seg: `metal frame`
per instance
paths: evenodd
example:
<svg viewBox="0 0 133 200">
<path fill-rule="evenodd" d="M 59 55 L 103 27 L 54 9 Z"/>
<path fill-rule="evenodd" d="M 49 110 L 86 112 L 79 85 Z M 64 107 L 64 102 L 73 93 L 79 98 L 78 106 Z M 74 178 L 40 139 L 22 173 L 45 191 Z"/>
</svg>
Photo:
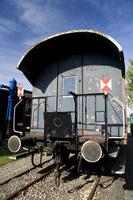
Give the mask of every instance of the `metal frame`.
<svg viewBox="0 0 133 200">
<path fill-rule="evenodd" d="M 20 99 L 20 100 L 14 107 L 14 111 L 13 124 L 13 131 L 16 133 L 21 135 L 22 137 L 23 133 L 22 131 L 17 131 L 15 126 L 16 122 L 16 109 L 18 106 L 23 100 L 24 99 Z"/>
<path fill-rule="evenodd" d="M 77 115 L 78 111 L 77 100 L 78 97 L 95 96 L 104 96 L 105 100 L 105 148 L 108 153 L 108 141 L 109 137 L 108 130 L 108 110 L 107 103 L 108 95 L 104 93 L 98 93 L 82 94 L 76 94 L 72 92 L 70 92 L 71 96 L 72 94 L 74 99 L 75 105 L 75 138 L 76 146 L 76 150 L 78 150 L 78 136 L 77 121 Z M 83 125 L 82 127 L 82 133 L 83 131 Z"/>
<path fill-rule="evenodd" d="M 109 137 L 109 139 L 123 139 L 125 134 L 126 127 L 125 118 L 125 107 L 123 103 L 119 100 L 112 96 L 112 101 L 116 102 L 122 109 L 123 113 L 123 135 L 120 137 Z M 110 94 L 110 96 L 111 96 L 111 95 Z"/>
<path fill-rule="evenodd" d="M 75 80 L 75 91 L 73 92 L 77 92 L 77 75 L 65 75 L 63 76 L 62 77 L 63 83 L 62 90 L 62 94 L 63 98 L 72 98 L 72 96 L 70 95 L 64 94 L 64 79 L 74 78 Z"/>
<path fill-rule="evenodd" d="M 114 137 L 110 136 L 105 140 L 110 139 L 123 139 L 125 134 L 125 108 L 123 103 L 114 97 L 109 94 L 99 93 L 81 94 L 77 94 L 73 92 L 68 93 L 73 97 L 74 101 L 75 107 L 74 111 L 70 111 L 68 112 L 75 113 L 75 115 L 74 128 L 76 141 L 77 141 L 78 127 L 78 97 L 85 97 L 85 113 L 87 113 L 87 103 L 86 105 L 87 100 L 87 96 L 95 96 L 95 102 L 96 100 L 96 96 L 104 96 L 105 98 L 105 113 L 104 117 L 105 121 L 105 131 L 107 135 L 108 129 L 108 114 L 107 107 L 108 95 L 112 97 L 112 101 L 113 101 L 119 105 L 122 109 L 123 113 L 123 135 L 119 137 Z M 40 99 L 44 99 L 44 111 L 47 112 L 48 108 L 47 100 L 51 97 L 55 97 L 56 99 L 56 96 L 43 96 L 39 97 L 29 97 L 25 98 L 25 102 L 27 98 L 32 100 L 32 103 L 35 98 L 36 100 L 37 98 L 38 102 L 36 109 L 38 109 L 38 114 L 37 119 L 38 117 L 37 122 L 39 119 L 39 107 L 41 104 Z M 86 123 L 87 121 L 86 117 L 85 115 L 85 126 L 89 125 L 91 125 Z M 15 123 L 15 114 L 14 112 L 14 116 L 13 127 L 15 127 L 14 125 Z M 14 132 L 22 134 L 22 132 L 16 132 L 18 131 L 14 128 Z M 15 112 L 15 109 L 23 99 L 15 106 L 14 111 Z M 36 129 L 39 129 L 38 125 L 37 125 Z M 82 132 L 84 129 L 82 125 L 82 127 Z M 65 95 L 59 95 L 63 97 Z M 95 115 L 96 113 L 96 108 L 95 109 Z M 32 110 L 33 108 L 33 104 L 32 105 Z M 83 125 L 83 120 L 82 123 Z M 96 104 L 96 102 L 94 103 Z M 96 105 L 94 106 L 96 107 Z M 32 112 L 34 112 L 33 110 Z"/>
</svg>

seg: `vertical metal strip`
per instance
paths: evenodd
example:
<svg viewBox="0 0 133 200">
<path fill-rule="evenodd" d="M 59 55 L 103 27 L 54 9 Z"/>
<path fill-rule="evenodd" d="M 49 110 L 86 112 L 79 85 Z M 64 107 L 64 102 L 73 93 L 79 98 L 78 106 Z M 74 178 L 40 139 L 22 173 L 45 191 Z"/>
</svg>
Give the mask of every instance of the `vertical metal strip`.
<svg viewBox="0 0 133 200">
<path fill-rule="evenodd" d="M 34 113 L 34 98 L 32 98 L 32 117 L 31 128 L 34 128 L 34 122 L 35 118 Z"/>
<path fill-rule="evenodd" d="M 47 98 L 49 97 L 44 97 L 45 101 L 45 112 L 47 112 Z"/>
<path fill-rule="evenodd" d="M 23 120 L 22 118 L 23 124 L 23 128 L 22 129 L 23 135 L 25 135 L 26 121 L 26 114 L 27 116 L 26 110 L 27 106 L 25 97 L 24 99 L 23 97 L 23 118 L 22 116 Z"/>
<path fill-rule="evenodd" d="M 46 138 L 45 125 L 45 117 L 44 118 L 44 146 L 46 146 Z M 45 99 L 45 112 L 47 112 L 47 99 L 48 97 L 43 98 Z M 45 116 L 45 114 L 43 115 Z"/>
<path fill-rule="evenodd" d="M 83 59 L 83 55 L 81 55 L 81 75 L 82 83 L 81 81 L 82 87 L 82 93 L 83 95 L 84 93 L 84 82 L 83 84 L 84 80 L 83 69 L 83 62 L 84 64 Z M 84 124 L 84 98 L 82 94 L 82 135 L 83 134 Z"/>
<path fill-rule="evenodd" d="M 95 130 L 97 127 L 96 123 L 97 121 L 97 104 L 96 99 L 97 101 L 97 96 L 95 94 L 94 98 L 95 96 Z"/>
<path fill-rule="evenodd" d="M 33 99 L 31 97 L 30 104 L 30 117 L 31 115 L 30 122 L 30 131 L 31 133 L 32 121 L 32 112 L 33 106 L 32 108 L 33 104 L 32 106 Z"/>
<path fill-rule="evenodd" d="M 39 128 L 39 112 L 40 102 L 40 98 L 38 98 L 38 106 L 37 110 L 38 108 L 37 117 L 37 128 Z"/>
<path fill-rule="evenodd" d="M 107 153 L 108 151 L 108 116 L 107 103 L 108 98 L 107 94 L 104 95 L 105 99 L 105 146 Z"/>
<path fill-rule="evenodd" d="M 76 146 L 76 150 L 78 150 L 78 138 L 77 125 L 78 122 L 77 117 L 78 110 L 77 103 L 77 99 L 78 97 L 77 96 L 73 96 L 75 104 L 75 132 Z"/>
<path fill-rule="evenodd" d="M 87 131 L 87 96 L 85 96 L 85 128 Z"/>
<path fill-rule="evenodd" d="M 56 112 L 60 111 L 59 110 L 58 104 L 59 100 L 59 60 L 57 63 L 57 82 L 56 95 Z"/>
</svg>

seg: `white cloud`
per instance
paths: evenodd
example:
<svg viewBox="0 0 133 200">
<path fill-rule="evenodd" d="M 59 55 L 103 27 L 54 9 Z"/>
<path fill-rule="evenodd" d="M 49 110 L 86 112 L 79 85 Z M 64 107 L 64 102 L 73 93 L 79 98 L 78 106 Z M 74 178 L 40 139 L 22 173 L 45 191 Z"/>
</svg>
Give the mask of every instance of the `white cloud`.
<svg viewBox="0 0 133 200">
<path fill-rule="evenodd" d="M 36 38 L 29 39 L 25 39 L 23 42 L 23 44 L 29 47 L 30 47 L 39 42 L 40 40 L 41 42 L 42 36 L 41 38 L 39 37 L 34 37 Z"/>
<path fill-rule="evenodd" d="M 99 11 L 100 13 L 99 17 L 102 21 L 103 17 L 106 21 L 106 29 L 110 31 L 111 35 L 112 33 L 116 33 L 116 35 L 127 32 L 128 30 L 128 32 L 132 30 L 133 30 L 133 25 L 131 15 L 132 17 L 132 11 L 133 3 L 132 1 L 116 0 L 118 1 L 112 0 L 113 1 L 105 0 L 89 0 L 89 1 L 89 3 L 95 7 L 96 12 Z M 83 0 L 87 3 L 88 1 L 88 0 Z"/>
<path fill-rule="evenodd" d="M 1 75 L 0 73 L 0 85 L 3 84 L 8 86 L 9 85 L 9 81 L 11 81 L 14 77 L 17 82 L 17 84 L 21 83 L 19 84 L 23 85 L 24 88 L 28 90 L 32 90 L 32 88 L 31 84 L 27 81 L 22 73 L 21 74 L 19 73 L 14 73 L 16 74 L 12 73 L 9 75 L 9 73 L 4 73 L 4 71 Z"/>
<path fill-rule="evenodd" d="M 19 13 L 19 18 L 20 22 L 26 25 L 27 27 L 32 29 L 32 31 L 37 32 L 42 31 L 46 33 L 57 31 L 58 31 L 59 28 L 65 24 L 66 20 L 65 18 L 62 10 L 55 6 L 53 7 L 52 1 L 30 1 L 26 0 L 20 1 L 14 0 L 15 5 Z"/>
<path fill-rule="evenodd" d="M 23 73 L 18 70 L 17 69 L 15 65 L 16 62 L 12 60 L 8 57 L 9 60 L 5 59 L 4 61 L 4 58 L 0 64 L 0 84 L 3 84 L 8 85 L 10 80 L 13 80 L 11 79 L 15 78 L 17 82 L 22 84 L 24 87 L 25 88 L 31 90 L 31 85 L 28 81 L 23 74 Z"/>
<path fill-rule="evenodd" d="M 0 28 L 1 34 L 4 33 L 2 34 L 9 33 L 12 31 L 15 31 L 17 27 L 17 24 L 13 21 L 9 19 L 4 18 L 0 18 Z"/>
<path fill-rule="evenodd" d="M 118 1 L 112 0 L 113 1 L 105 0 L 89 0 L 90 3 L 96 8 L 94 9 L 100 13 L 99 18 L 102 22 L 103 18 L 106 22 L 102 28 L 105 32 L 117 40 L 121 45 L 124 51 L 126 66 L 128 66 L 128 59 L 133 57 L 132 50 L 133 47 L 131 42 L 131 38 L 133 38 L 133 28 L 132 15 L 133 1 L 127 0 L 128 1 L 120 0 L 116 0 Z M 87 2 L 88 0 L 83 0 Z"/>
<path fill-rule="evenodd" d="M 3 84 L 8 85 L 10 80 L 12 80 L 12 78 L 15 78 L 17 82 L 20 82 L 26 89 L 30 89 L 31 91 L 31 85 L 26 79 L 22 73 L 23 72 L 21 72 L 16 68 L 18 61 L 20 57 L 20 52 L 18 52 L 12 49 L 8 49 L 7 47 L 0 47 L 0 84 Z"/>
<path fill-rule="evenodd" d="M 11 3 L 9 8 L 12 14 L 13 18 L 9 18 L 5 13 L 5 17 L 0 14 L 0 71 L 5 77 L 3 81 L 7 79 L 7 73 L 12 76 L 16 75 L 20 80 L 19 71 L 15 68 L 20 58 L 28 46 L 30 47 L 41 39 L 45 36 L 54 34 L 54 33 L 70 29 L 85 28 L 94 28 L 99 31 L 99 30 L 108 34 L 115 38 L 121 45 L 125 47 L 126 51 L 126 55 L 127 59 L 132 55 L 132 46 L 131 39 L 133 35 L 132 11 L 133 3 L 132 1 L 116 0 L 118 1 L 112 0 L 113 1 L 105 0 L 81 0 L 84 2 L 83 7 L 84 12 L 82 11 L 82 7 L 80 7 L 80 1 L 74 0 L 69 0 L 68 2 L 63 0 L 7 0 Z M 93 13 L 91 12 L 91 8 L 94 8 Z M 79 6 L 75 6 L 79 4 Z M 87 9 L 85 9 L 85 5 Z M 74 11 L 74 15 L 72 11 Z"/>
</svg>

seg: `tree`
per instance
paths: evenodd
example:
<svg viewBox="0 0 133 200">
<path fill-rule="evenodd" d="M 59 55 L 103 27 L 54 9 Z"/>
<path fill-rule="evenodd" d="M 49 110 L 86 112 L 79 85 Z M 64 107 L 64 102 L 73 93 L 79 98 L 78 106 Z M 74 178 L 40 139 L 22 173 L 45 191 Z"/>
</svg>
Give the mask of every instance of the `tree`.
<svg viewBox="0 0 133 200">
<path fill-rule="evenodd" d="M 126 91 L 128 98 L 128 105 L 132 110 L 133 108 L 133 60 L 129 60 L 129 62 L 130 64 L 126 73 L 126 83 L 127 81 L 126 86 Z"/>
</svg>

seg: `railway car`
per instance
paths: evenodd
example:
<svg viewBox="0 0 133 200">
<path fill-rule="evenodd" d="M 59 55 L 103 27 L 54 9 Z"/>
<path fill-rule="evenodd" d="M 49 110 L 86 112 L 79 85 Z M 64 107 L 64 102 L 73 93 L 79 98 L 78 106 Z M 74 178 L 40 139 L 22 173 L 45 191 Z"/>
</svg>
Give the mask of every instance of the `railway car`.
<svg viewBox="0 0 133 200">
<path fill-rule="evenodd" d="M 31 97 L 31 91 L 24 90 L 22 104 L 17 94 L 17 83 L 15 79 L 14 78 L 9 82 L 9 86 L 1 84 L 0 87 L 0 130 L 0 142 L 2 145 L 2 141 L 5 142 L 5 140 L 15 133 L 23 135 L 26 128 L 30 126 L 30 117 L 31 119 L 30 110 L 31 107 L 30 102 L 30 98 L 25 102 L 25 98 L 30 97 Z M 26 103 L 27 106 L 25 106 L 25 103 Z M 17 106 L 19 103 L 19 107 Z M 22 114 L 25 113 L 25 115 Z M 17 132 L 16 130 L 17 128 Z"/>
<path fill-rule="evenodd" d="M 8 99 L 9 91 L 5 89 L 0 88 L 0 144 L 1 144 L 3 139 L 5 139 L 5 137 L 6 137 L 4 133 L 5 133 L 6 127 L 6 114 Z"/>
<path fill-rule="evenodd" d="M 27 141 L 29 136 L 30 140 L 42 141 L 42 147 L 52 144 L 54 156 L 57 166 L 57 170 L 59 173 L 59 168 L 61 163 L 67 160 L 71 152 L 74 153 L 78 156 L 78 171 L 80 171 L 82 159 L 84 160 L 92 165 L 98 163 L 106 157 L 117 157 L 120 148 L 125 144 L 126 133 L 125 122 L 126 124 L 125 97 L 125 68 L 123 52 L 122 48 L 118 42 L 106 34 L 91 30 L 73 30 L 54 35 L 46 38 L 36 44 L 24 54 L 18 65 L 18 69 L 22 71 L 33 87 L 32 100 L 32 108 L 30 134 L 24 138 L 19 139 L 14 136 L 8 140 L 11 151 L 15 143 L 15 152 L 20 147 L 23 140 Z"/>
</svg>

